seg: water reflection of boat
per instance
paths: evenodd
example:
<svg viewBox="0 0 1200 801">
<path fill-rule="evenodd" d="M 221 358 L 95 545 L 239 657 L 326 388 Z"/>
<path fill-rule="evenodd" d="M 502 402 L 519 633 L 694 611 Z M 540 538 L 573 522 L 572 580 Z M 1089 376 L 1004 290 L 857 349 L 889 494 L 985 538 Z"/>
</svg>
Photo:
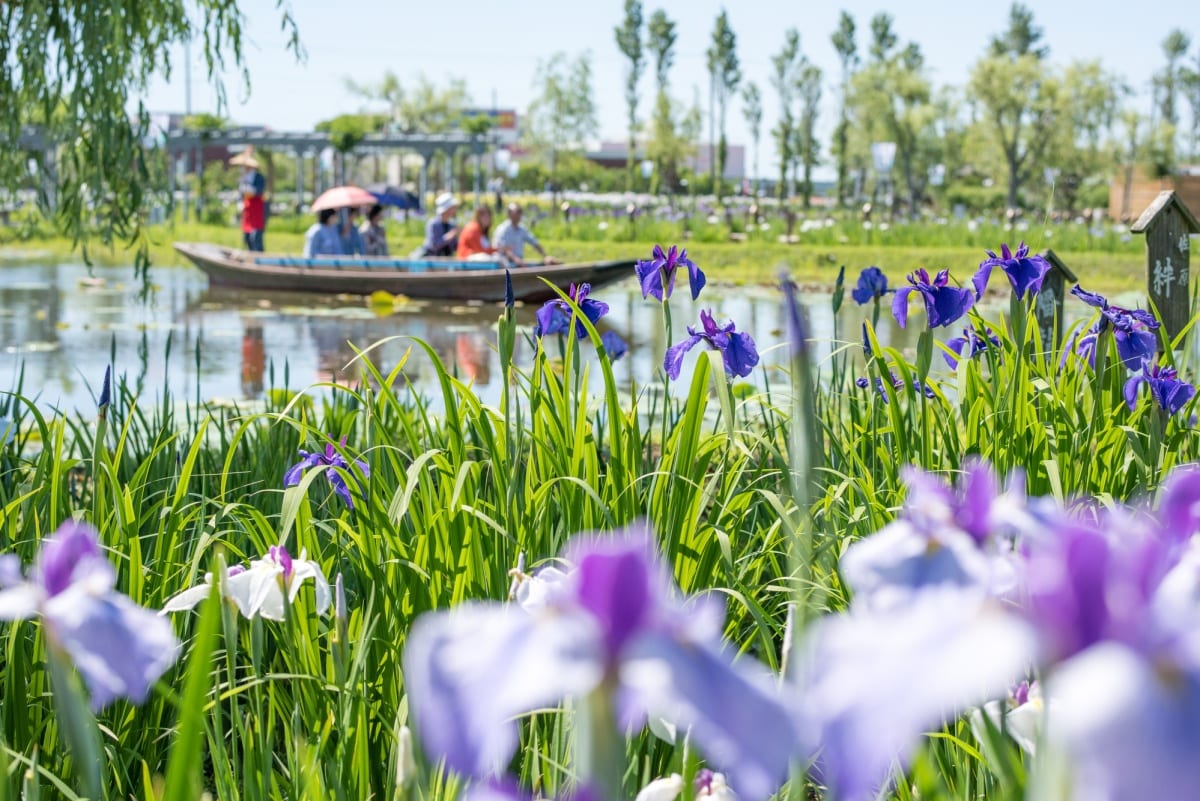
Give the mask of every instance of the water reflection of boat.
<svg viewBox="0 0 1200 801">
<path fill-rule="evenodd" d="M 273 360 L 278 368 L 285 361 L 291 361 L 292 374 L 300 380 L 346 384 L 372 382 L 368 362 L 380 376 L 387 376 L 404 359 L 404 382 L 432 376 L 431 367 L 420 348 L 405 360 L 405 354 L 418 338 L 430 346 L 448 370 L 478 387 L 488 386 L 496 369 L 493 326 L 501 310 L 498 304 L 451 305 L 421 302 L 405 304 L 397 311 L 374 313 L 364 304 L 295 293 L 256 292 L 252 295 L 232 289 L 208 289 L 188 302 L 182 316 L 203 327 L 205 319 L 215 323 L 217 330 L 227 330 L 231 313 L 236 315 L 241 342 L 241 386 L 243 398 L 257 398 L 263 393 L 264 378 Z M 532 327 L 537 309 L 533 305 L 515 309 L 519 325 Z M 313 372 L 295 370 L 306 362 L 305 351 Z"/>
<path fill-rule="evenodd" d="M 505 296 L 504 274 L 500 263 L 438 259 L 411 260 L 407 259 L 344 257 L 299 258 L 275 254 L 260 254 L 208 244 L 175 243 L 174 247 L 208 275 L 210 285 L 254 289 L 367 295 L 379 290 L 424 299 L 502 301 Z M 571 284 L 590 283 L 594 288 L 633 276 L 634 259 L 561 265 L 534 265 L 511 270 L 514 298 L 532 301 L 548 299 L 554 294 L 545 281 L 564 289 Z"/>
</svg>

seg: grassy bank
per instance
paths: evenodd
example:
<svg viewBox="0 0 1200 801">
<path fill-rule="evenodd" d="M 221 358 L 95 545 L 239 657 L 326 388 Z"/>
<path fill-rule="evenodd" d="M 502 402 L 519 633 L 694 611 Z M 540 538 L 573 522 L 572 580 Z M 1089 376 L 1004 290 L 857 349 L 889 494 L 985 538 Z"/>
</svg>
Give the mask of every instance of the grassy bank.
<svg viewBox="0 0 1200 801">
<path fill-rule="evenodd" d="M 853 275 L 864 266 L 880 265 L 895 281 L 918 266 L 933 269 L 950 268 L 954 274 L 962 274 L 984 258 L 981 247 L 940 244 L 941 231 L 935 231 L 915 245 L 911 235 L 896 235 L 897 241 L 852 241 L 847 244 L 803 241 L 792 245 L 765 238 L 746 241 L 692 241 L 688 248 L 714 282 L 757 284 L 774 282 L 781 267 L 787 269 L 801 285 L 831 287 L 841 264 Z M 1144 257 L 1126 243 L 1111 248 L 1108 242 L 1103 249 L 1056 250 L 1087 287 L 1110 293 L 1144 289 L 1146 283 Z M 186 263 L 170 246 L 174 241 L 200 241 L 239 247 L 242 237 L 237 227 L 189 223 L 147 228 L 152 263 L 157 266 L 172 266 Z M 555 235 L 568 233 L 561 225 L 553 225 L 542 240 L 551 254 L 568 261 L 647 257 L 656 241 L 652 239 L 633 241 L 589 240 Z M 69 239 L 35 231 L 26 237 L 13 230 L 0 232 L 0 260 L 80 260 L 81 254 Z M 268 249 L 278 252 L 299 253 L 304 245 L 301 220 L 287 220 L 267 231 Z M 407 254 L 421 242 L 417 222 L 411 220 L 408 224 L 390 223 L 389 238 L 393 254 Z M 109 265 L 133 264 L 132 248 L 92 246 L 87 255 L 94 263 Z M 1087 242 L 1073 237 L 1067 244 L 1082 246 Z"/>
</svg>

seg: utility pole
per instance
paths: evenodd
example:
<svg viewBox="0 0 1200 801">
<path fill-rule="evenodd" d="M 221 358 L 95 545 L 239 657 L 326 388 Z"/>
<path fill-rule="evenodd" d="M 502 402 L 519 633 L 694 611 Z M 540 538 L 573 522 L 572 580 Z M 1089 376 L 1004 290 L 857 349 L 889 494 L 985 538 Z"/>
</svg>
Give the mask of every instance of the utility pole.
<svg viewBox="0 0 1200 801">
<path fill-rule="evenodd" d="M 185 120 L 192 115 L 190 38 L 184 40 L 184 64 Z M 189 213 L 190 188 L 186 180 L 190 170 L 191 156 L 190 151 L 185 149 L 183 153 L 182 171 L 184 176 L 183 189 L 183 222 L 187 220 Z"/>
</svg>

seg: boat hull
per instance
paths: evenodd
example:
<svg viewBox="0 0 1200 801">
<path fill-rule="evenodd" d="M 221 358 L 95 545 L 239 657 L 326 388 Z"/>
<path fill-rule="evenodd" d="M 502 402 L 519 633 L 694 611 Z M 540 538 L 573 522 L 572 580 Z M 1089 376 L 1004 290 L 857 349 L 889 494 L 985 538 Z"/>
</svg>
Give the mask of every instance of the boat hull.
<svg viewBox="0 0 1200 801">
<path fill-rule="evenodd" d="M 175 243 L 174 248 L 207 274 L 211 286 L 259 290 L 368 295 L 377 291 L 432 300 L 502 302 L 505 297 L 505 271 L 493 263 L 473 263 L 445 260 L 372 259 L 359 257 L 303 259 L 276 254 L 255 253 L 208 244 Z M 589 283 L 594 288 L 633 276 L 634 259 L 586 263 L 515 268 L 510 271 L 514 299 L 535 302 L 555 297 L 555 292 L 546 282 L 564 290 L 571 284 Z"/>
</svg>

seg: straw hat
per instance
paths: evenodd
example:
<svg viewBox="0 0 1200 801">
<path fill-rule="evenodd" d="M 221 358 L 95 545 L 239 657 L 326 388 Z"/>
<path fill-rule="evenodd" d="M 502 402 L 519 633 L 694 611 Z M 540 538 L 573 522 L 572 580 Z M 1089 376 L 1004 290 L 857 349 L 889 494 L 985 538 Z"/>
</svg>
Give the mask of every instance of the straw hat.
<svg viewBox="0 0 1200 801">
<path fill-rule="evenodd" d="M 249 167 L 253 169 L 259 169 L 260 165 L 259 161 L 254 157 L 253 147 L 249 147 L 228 160 L 230 165 Z"/>
<path fill-rule="evenodd" d="M 435 200 L 436 214 L 440 215 L 453 208 L 457 208 L 459 204 L 456 198 L 450 192 L 440 194 Z"/>
</svg>

